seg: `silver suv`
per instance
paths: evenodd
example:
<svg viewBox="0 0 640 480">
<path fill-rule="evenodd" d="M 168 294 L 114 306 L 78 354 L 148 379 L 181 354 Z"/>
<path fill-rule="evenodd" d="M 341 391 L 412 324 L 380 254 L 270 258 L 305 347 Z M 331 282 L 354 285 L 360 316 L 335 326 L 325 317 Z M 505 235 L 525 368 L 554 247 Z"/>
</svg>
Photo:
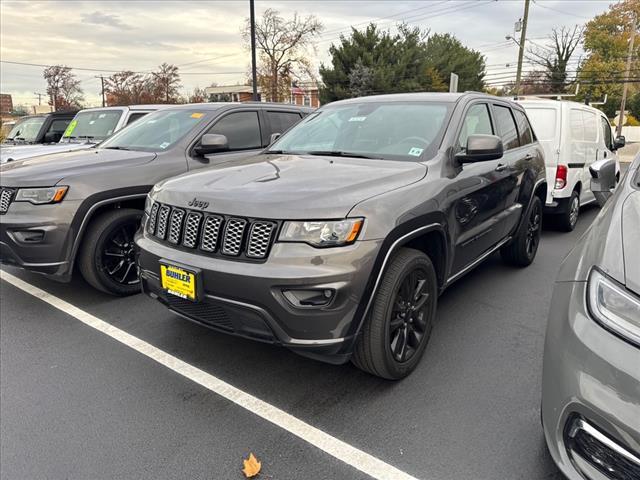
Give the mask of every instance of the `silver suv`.
<svg viewBox="0 0 640 480">
<path fill-rule="evenodd" d="M 272 134 L 281 133 L 312 110 L 287 105 L 219 103 L 174 106 L 149 114 L 115 134 L 96 148 L 86 150 L 41 156 L 0 165 L 0 262 L 46 274 L 58 280 L 69 281 L 76 264 L 86 280 L 95 287 L 106 292 L 123 295 L 140 292 L 137 267 L 134 260 L 133 237 L 142 216 L 146 196 L 153 185 L 161 180 L 198 169 L 244 159 L 251 150 L 257 153 L 268 145 Z"/>
</svg>

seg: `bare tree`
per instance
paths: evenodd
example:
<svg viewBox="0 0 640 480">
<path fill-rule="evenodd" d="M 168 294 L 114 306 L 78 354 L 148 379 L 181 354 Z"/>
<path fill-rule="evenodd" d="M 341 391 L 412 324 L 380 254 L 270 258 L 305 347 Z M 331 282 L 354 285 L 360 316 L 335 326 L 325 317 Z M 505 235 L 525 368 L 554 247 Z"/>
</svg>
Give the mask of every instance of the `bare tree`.
<svg viewBox="0 0 640 480">
<path fill-rule="evenodd" d="M 322 31 L 323 25 L 313 14 L 303 18 L 294 13 L 293 19 L 287 20 L 281 16 L 277 10 L 267 9 L 260 21 L 256 23 L 256 44 L 260 59 L 259 76 L 259 81 L 268 93 L 270 101 L 280 101 L 286 98 L 291 78 L 305 76 L 313 78 L 311 61 L 309 59 L 307 49 L 312 48 L 316 52 L 311 40 Z M 246 44 L 250 46 L 250 22 L 248 18 L 242 32 L 243 38 Z"/>
<path fill-rule="evenodd" d="M 151 78 L 155 95 L 156 101 L 160 102 L 169 103 L 177 101 L 179 94 L 179 90 L 181 86 L 180 77 L 177 66 L 170 64 L 164 63 L 158 67 L 157 71 L 151 73 Z"/>
<path fill-rule="evenodd" d="M 552 32 L 549 36 L 549 46 L 544 46 L 536 44 L 527 51 L 527 59 L 537 65 L 543 68 L 544 76 L 548 84 L 550 91 L 562 92 L 570 82 L 568 65 L 575 50 L 582 40 L 584 27 L 575 25 L 573 28 L 569 27 L 553 28 Z"/>
<path fill-rule="evenodd" d="M 138 73 L 130 71 L 124 71 L 113 74 L 105 79 L 105 90 L 108 95 L 110 105 L 124 105 L 148 103 L 152 101 L 152 94 L 149 79 Z"/>
<path fill-rule="evenodd" d="M 49 104 L 56 110 L 79 108 L 84 100 L 83 91 L 80 86 L 80 82 L 71 71 L 71 68 L 63 65 L 54 65 L 44 69 L 43 76 L 48 85 L 46 91 L 49 96 Z"/>
<path fill-rule="evenodd" d="M 188 103 L 203 103 L 207 101 L 207 96 L 205 90 L 197 86 L 196 86 L 192 92 L 188 97 Z"/>
</svg>

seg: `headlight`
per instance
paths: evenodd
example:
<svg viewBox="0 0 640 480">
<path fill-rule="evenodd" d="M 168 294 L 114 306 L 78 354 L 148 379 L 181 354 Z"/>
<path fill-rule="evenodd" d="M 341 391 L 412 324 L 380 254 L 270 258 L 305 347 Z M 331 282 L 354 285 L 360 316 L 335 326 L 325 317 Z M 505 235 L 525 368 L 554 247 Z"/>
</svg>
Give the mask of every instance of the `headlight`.
<svg viewBox="0 0 640 480">
<path fill-rule="evenodd" d="M 148 214 L 150 213 L 153 202 L 149 193 L 146 198 L 145 203 L 144 212 Z"/>
<path fill-rule="evenodd" d="M 19 202 L 17 201 L 29 202 L 33 204 L 38 204 L 57 203 L 63 200 L 65 195 L 68 190 L 68 186 L 61 186 L 59 187 L 33 188 L 22 188 L 18 190 L 14 201 Z"/>
<path fill-rule="evenodd" d="M 640 299 L 612 280 L 597 270 L 592 268 L 588 282 L 588 305 L 591 315 L 606 328 L 640 346 Z"/>
<path fill-rule="evenodd" d="M 329 247 L 346 245 L 354 242 L 357 238 L 361 230 L 364 220 L 361 218 L 332 221 L 291 221 L 285 222 L 279 237 L 279 241 L 284 242 L 296 242 L 307 243 L 316 247 Z"/>
</svg>

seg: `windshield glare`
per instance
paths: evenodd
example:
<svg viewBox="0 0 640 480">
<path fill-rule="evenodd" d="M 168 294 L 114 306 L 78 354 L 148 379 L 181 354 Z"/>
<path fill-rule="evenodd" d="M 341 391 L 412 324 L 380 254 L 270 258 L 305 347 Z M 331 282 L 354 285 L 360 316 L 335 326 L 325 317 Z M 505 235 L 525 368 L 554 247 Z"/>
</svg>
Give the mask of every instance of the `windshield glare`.
<svg viewBox="0 0 640 480">
<path fill-rule="evenodd" d="M 437 150 L 452 104 L 431 102 L 367 102 L 358 104 L 350 104 L 330 107 L 309 116 L 271 146 L 269 150 L 290 153 L 309 154 L 338 153 L 346 157 L 350 153 L 375 159 L 383 159 L 416 161 L 432 156 Z"/>
<path fill-rule="evenodd" d="M 129 125 L 115 134 L 100 145 L 101 148 L 124 149 L 158 152 L 168 149 L 185 136 L 193 127 L 205 119 L 205 112 L 201 110 L 170 109 L 151 113 Z"/>
<path fill-rule="evenodd" d="M 7 137 L 8 140 L 31 142 L 35 141 L 41 127 L 45 121 L 45 117 L 31 117 L 23 120 L 16 124 L 10 132 Z"/>
<path fill-rule="evenodd" d="M 78 113 L 70 123 L 65 132 L 60 142 L 65 143 L 82 141 L 99 142 L 112 135 L 119 120 L 123 112 L 120 110 L 104 110 L 102 111 L 91 111 Z"/>
</svg>

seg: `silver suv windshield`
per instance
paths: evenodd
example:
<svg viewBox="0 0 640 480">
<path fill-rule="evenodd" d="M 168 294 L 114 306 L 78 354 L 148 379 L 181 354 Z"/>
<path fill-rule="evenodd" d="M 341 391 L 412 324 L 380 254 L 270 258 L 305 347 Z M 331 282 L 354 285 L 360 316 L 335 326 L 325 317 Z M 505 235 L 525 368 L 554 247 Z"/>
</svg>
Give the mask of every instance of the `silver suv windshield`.
<svg viewBox="0 0 640 480">
<path fill-rule="evenodd" d="M 7 136 L 7 140 L 18 142 L 34 142 L 40 130 L 45 121 L 45 117 L 31 117 L 20 121 L 14 126 Z"/>
<path fill-rule="evenodd" d="M 123 113 L 121 110 L 95 110 L 93 111 L 79 112 L 70 123 L 64 133 L 60 143 L 88 142 L 93 143 L 98 143 L 112 135 L 119 120 Z"/>
<path fill-rule="evenodd" d="M 124 128 L 102 143 L 99 148 L 148 151 L 153 152 L 163 151 L 170 148 L 181 139 L 195 126 L 204 120 L 206 116 L 204 110 L 190 109 L 169 109 L 151 113 Z"/>
<path fill-rule="evenodd" d="M 319 155 L 414 161 L 428 158 L 434 154 L 438 147 L 453 104 L 432 102 L 365 102 L 330 106 L 309 116 L 270 147 L 267 153 L 285 153 Z"/>
</svg>

